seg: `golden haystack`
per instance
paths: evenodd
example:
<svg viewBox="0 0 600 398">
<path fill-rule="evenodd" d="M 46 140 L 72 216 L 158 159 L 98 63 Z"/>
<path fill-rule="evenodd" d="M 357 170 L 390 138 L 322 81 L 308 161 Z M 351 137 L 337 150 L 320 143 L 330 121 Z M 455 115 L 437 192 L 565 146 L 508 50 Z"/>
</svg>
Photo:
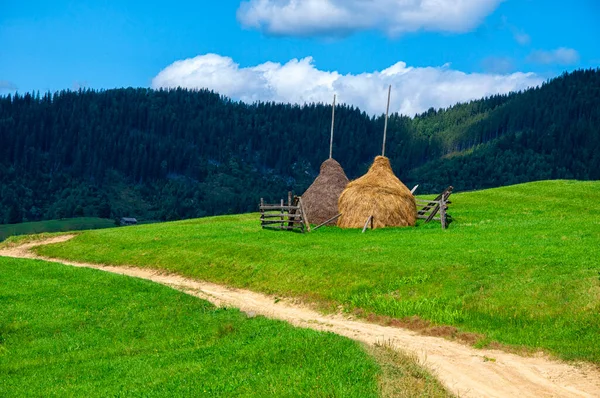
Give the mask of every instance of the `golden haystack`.
<svg viewBox="0 0 600 398">
<path fill-rule="evenodd" d="M 374 215 L 374 228 L 393 226 L 414 226 L 417 218 L 417 213 L 415 200 L 409 189 L 394 175 L 388 158 L 381 156 L 377 156 L 373 164 L 365 175 L 349 183 L 339 198 L 338 207 L 342 215 L 338 222 L 338 226 L 342 228 L 362 228 L 369 217 Z"/>
<path fill-rule="evenodd" d="M 316 224 L 320 224 L 330 219 L 338 214 L 338 199 L 349 181 L 344 172 L 340 164 L 335 160 L 331 158 L 322 163 L 319 174 L 313 183 L 302 196 L 302 200 L 307 219 L 311 223 Z M 329 224 L 335 225 L 335 220 Z"/>
</svg>

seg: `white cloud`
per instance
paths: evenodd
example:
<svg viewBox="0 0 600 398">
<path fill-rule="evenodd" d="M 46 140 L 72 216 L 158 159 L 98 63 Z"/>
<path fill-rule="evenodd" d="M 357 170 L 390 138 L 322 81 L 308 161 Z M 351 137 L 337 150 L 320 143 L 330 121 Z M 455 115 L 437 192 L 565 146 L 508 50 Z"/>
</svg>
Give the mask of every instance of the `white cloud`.
<svg viewBox="0 0 600 398">
<path fill-rule="evenodd" d="M 503 0 L 246 0 L 240 6 L 237 13 L 238 21 L 245 27 L 261 30 L 267 34 L 289 36 L 338 36 L 369 29 L 379 29 L 391 35 L 422 30 L 460 33 L 470 31 L 480 24 L 486 16 L 492 13 Z"/>
<path fill-rule="evenodd" d="M 578 62 L 580 58 L 579 54 L 576 50 L 569 48 L 562 47 L 557 49 L 549 51 L 540 50 L 532 52 L 528 57 L 527 61 L 534 63 L 547 64 L 570 65 L 574 64 Z"/>
<path fill-rule="evenodd" d="M 269 101 L 301 104 L 315 102 L 330 103 L 335 92 L 341 102 L 356 106 L 370 114 L 380 114 L 384 112 L 387 98 L 387 87 L 391 84 L 393 88 L 391 110 L 411 116 L 424 111 L 431 107 L 438 108 L 495 94 L 520 90 L 541 84 L 544 80 L 532 73 L 492 74 L 465 73 L 451 69 L 449 65 L 438 67 L 410 67 L 401 61 L 384 70 L 367 73 L 343 75 L 335 71 L 323 71 L 316 68 L 312 58 L 294 59 L 284 64 L 269 62 L 257 66 L 242 68 L 230 58 L 214 54 L 208 54 L 176 62 L 161 71 L 152 81 L 153 88 L 170 88 L 183 87 L 193 89 L 207 88 L 229 97 L 249 103 L 257 101 Z"/>
</svg>

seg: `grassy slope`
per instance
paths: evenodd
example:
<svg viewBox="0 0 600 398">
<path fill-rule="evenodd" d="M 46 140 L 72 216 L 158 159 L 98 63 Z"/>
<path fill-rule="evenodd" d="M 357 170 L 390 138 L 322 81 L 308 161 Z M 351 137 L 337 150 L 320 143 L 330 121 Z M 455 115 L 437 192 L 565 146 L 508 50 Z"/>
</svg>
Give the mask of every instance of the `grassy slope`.
<svg viewBox="0 0 600 398">
<path fill-rule="evenodd" d="M 162 286 L 140 280 L 100 272 L 29 260 L 0 259 L 0 396 L 115 396 L 123 394 L 137 396 L 197 396 L 205 393 L 214 396 L 378 396 L 379 367 L 356 343 L 335 335 L 294 328 L 282 322 L 271 321 L 261 317 L 249 318 L 237 310 L 216 308 L 206 302 Z M 430 382 L 428 388 L 439 396 L 443 396 L 440 387 Z"/>
<path fill-rule="evenodd" d="M 465 331 L 485 334 L 487 340 L 548 350 L 566 359 L 582 359 L 600 363 L 600 266 L 597 261 L 600 256 L 600 182 L 549 181 L 453 195 L 451 211 L 455 221 L 446 232 L 441 231 L 438 224 L 423 225 L 416 228 L 375 230 L 362 235 L 356 230 L 323 229 L 306 235 L 260 230 L 257 215 L 229 216 L 121 229 L 86 232 L 73 241 L 40 249 L 41 254 L 85 261 L 167 269 L 185 275 L 265 292 L 300 297 L 344 307 L 348 311 L 360 308 L 368 312 L 400 318 L 416 315 L 440 324 L 453 325 Z"/>
<path fill-rule="evenodd" d="M 0 242 L 10 236 L 33 234 L 37 234 L 47 232 L 55 232 L 79 230 L 90 229 L 108 228 L 115 227 L 114 220 L 90 217 L 75 218 L 60 220 L 54 220 L 35 222 L 31 222 L 16 224 L 10 224 L 0 225 Z"/>
</svg>

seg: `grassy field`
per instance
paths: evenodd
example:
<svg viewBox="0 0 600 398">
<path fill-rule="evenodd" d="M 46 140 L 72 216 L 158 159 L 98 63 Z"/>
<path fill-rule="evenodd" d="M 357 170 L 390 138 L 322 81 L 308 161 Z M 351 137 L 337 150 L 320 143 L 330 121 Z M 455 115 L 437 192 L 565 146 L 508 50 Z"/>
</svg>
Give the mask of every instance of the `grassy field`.
<svg viewBox="0 0 600 398">
<path fill-rule="evenodd" d="M 35 234 L 50 232 L 58 232 L 93 229 L 108 228 L 115 227 L 115 220 L 89 217 L 82 217 L 69 219 L 22 223 L 18 224 L 6 224 L 0 225 L 0 242 L 11 236 Z"/>
<path fill-rule="evenodd" d="M 41 254 L 84 261 L 166 269 L 183 275 L 263 292 L 302 298 L 332 309 L 338 308 L 364 315 L 374 314 L 403 320 L 415 316 L 438 325 L 452 325 L 460 331 L 479 334 L 477 345 L 484 346 L 492 342 L 544 350 L 563 358 L 600 362 L 600 182 L 549 181 L 453 195 L 450 211 L 455 220 L 447 231 L 441 231 L 439 224 L 420 225 L 416 228 L 375 230 L 362 234 L 356 230 L 341 230 L 334 227 L 304 235 L 260 230 L 257 214 L 200 219 L 119 229 L 88 231 L 68 243 L 38 249 Z"/>
<path fill-rule="evenodd" d="M 372 357 L 358 343 L 332 334 L 294 328 L 284 323 L 260 317 L 250 317 L 234 309 L 218 309 L 206 302 L 154 283 L 95 271 L 36 261 L 0 259 L 0 396 L 227 396 L 339 396 L 374 397 L 394 383 L 392 375 L 405 372 L 403 388 L 409 387 L 416 394 L 424 393 L 436 396 L 446 396 L 439 384 L 422 370 L 382 349 L 376 349 Z"/>
</svg>

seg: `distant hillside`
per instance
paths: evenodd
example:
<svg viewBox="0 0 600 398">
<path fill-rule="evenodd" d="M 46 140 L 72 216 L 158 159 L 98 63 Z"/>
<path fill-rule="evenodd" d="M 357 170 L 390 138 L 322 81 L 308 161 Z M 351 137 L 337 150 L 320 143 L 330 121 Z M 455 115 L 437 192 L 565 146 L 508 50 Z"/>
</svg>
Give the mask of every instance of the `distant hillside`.
<svg viewBox="0 0 600 398">
<path fill-rule="evenodd" d="M 255 210 L 259 197 L 277 199 L 290 189 L 300 194 L 311 183 L 327 155 L 331 107 L 319 104 L 300 106 L 268 103 L 240 104 L 208 91 L 129 89 L 65 91 L 53 94 L 30 94 L 0 97 L 0 222 L 7 223 L 78 216 L 118 217 L 125 216 L 167 220 Z M 386 151 L 397 174 L 409 185 L 420 183 L 423 191 L 436 191 L 451 183 L 459 190 L 499 186 L 519 182 L 553 178 L 600 179 L 600 70 L 585 70 L 563 75 L 538 88 L 519 93 L 500 95 L 410 117 L 395 115 L 391 117 Z M 333 153 L 351 179 L 360 176 L 380 150 L 384 117 L 371 117 L 353 107 L 341 106 L 336 109 L 336 137 Z"/>
<path fill-rule="evenodd" d="M 422 165 L 417 165 L 404 176 L 408 180 L 425 182 L 424 189 L 438 189 L 449 182 L 462 189 L 478 189 L 546 179 L 569 179 L 600 180 L 600 70 L 588 70 L 566 74 L 547 83 L 539 88 L 520 93 L 458 105 L 445 111 L 422 115 L 414 121 L 420 134 L 429 134 L 442 150 Z"/>
</svg>

